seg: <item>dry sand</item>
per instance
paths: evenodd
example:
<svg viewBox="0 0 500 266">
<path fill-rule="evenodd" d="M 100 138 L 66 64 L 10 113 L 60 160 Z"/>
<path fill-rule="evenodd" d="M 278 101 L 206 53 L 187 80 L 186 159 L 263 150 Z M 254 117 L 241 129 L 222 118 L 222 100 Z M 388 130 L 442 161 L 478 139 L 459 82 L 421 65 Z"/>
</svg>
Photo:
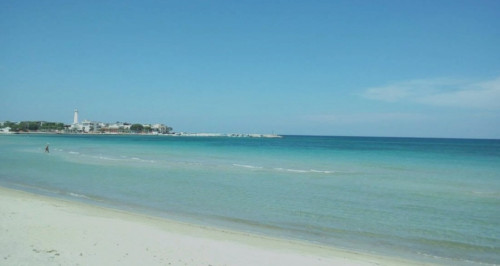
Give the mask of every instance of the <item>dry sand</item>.
<svg viewBox="0 0 500 266">
<path fill-rule="evenodd" d="M 306 243 L 273 238 L 226 230 L 199 226 L 143 215 L 42 196 L 0 187 L 0 265 L 205 265 L 374 265 L 418 265 L 418 263 L 395 258 L 364 254 Z"/>
</svg>

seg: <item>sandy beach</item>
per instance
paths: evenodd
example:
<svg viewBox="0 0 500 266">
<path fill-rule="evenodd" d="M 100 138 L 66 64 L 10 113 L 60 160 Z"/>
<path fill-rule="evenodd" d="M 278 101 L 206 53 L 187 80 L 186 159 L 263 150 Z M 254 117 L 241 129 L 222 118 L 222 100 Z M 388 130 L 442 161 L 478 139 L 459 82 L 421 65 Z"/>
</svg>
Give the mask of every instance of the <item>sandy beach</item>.
<svg viewBox="0 0 500 266">
<path fill-rule="evenodd" d="M 272 238 L 213 228 L 209 228 L 111 209 L 37 195 L 10 189 L 0 188 L 0 252 L 2 265 L 223 265 L 415 265 L 419 264 L 400 259 L 350 252 L 312 244 Z"/>
</svg>

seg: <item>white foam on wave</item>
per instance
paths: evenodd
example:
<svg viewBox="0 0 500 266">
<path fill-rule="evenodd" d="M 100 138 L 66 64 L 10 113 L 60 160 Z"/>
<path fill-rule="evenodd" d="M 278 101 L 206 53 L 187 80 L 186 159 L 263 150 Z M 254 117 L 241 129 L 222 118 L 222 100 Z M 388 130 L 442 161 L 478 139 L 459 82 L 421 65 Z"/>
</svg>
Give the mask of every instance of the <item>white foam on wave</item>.
<svg viewBox="0 0 500 266">
<path fill-rule="evenodd" d="M 150 163 L 154 163 L 157 161 L 153 160 L 149 160 L 143 159 L 136 157 L 132 157 L 131 159 L 135 161 L 144 162 Z"/>
<path fill-rule="evenodd" d="M 293 169 L 285 169 L 285 171 L 290 172 L 301 173 L 305 173 L 309 172 L 307 170 Z"/>
<path fill-rule="evenodd" d="M 100 155 L 98 156 L 92 156 L 95 158 L 103 160 L 118 161 L 123 159 L 120 159 L 109 157 L 104 156 Z"/>
<path fill-rule="evenodd" d="M 119 155 L 115 156 L 104 155 L 102 154 L 96 155 L 80 154 L 79 152 L 71 151 L 70 150 L 69 154 L 78 155 L 95 160 L 109 161 L 120 162 L 132 162 L 130 161 L 139 162 L 150 163 L 154 163 L 157 161 L 153 160 L 149 160 L 143 159 L 136 157 L 130 157 L 122 155 L 118 156 Z"/>
<path fill-rule="evenodd" d="M 73 197 L 81 198 L 90 199 L 90 198 L 82 194 L 75 193 L 71 192 L 67 193 L 67 194 Z"/>
<path fill-rule="evenodd" d="M 283 172 L 298 173 L 304 173 L 325 174 L 332 174 L 337 173 L 336 171 L 328 170 L 322 170 L 312 169 L 308 170 L 302 169 L 284 168 L 280 167 L 272 168 L 267 168 L 259 166 L 250 165 L 244 164 L 238 164 L 234 163 L 236 164 L 232 164 L 233 166 L 255 170 L 257 169 L 262 170 L 271 170 Z"/>
<path fill-rule="evenodd" d="M 475 191 L 470 191 L 469 193 L 477 197 L 486 198 L 500 198 L 500 193 L 493 191 L 481 191 L 473 190 Z"/>
<path fill-rule="evenodd" d="M 322 170 L 318 170 L 313 169 L 309 170 L 314 173 L 318 173 L 331 174 L 335 173 L 335 171 Z"/>
<path fill-rule="evenodd" d="M 317 170 L 313 169 L 307 170 L 298 169 L 280 168 L 274 168 L 274 170 L 281 171 L 283 171 L 295 173 L 315 173 L 326 174 L 330 174 L 335 173 L 334 171 L 322 170 Z"/>
<path fill-rule="evenodd" d="M 248 165 L 240 164 L 232 164 L 233 166 L 246 168 L 253 169 L 263 169 L 263 167 L 257 166 Z"/>
</svg>

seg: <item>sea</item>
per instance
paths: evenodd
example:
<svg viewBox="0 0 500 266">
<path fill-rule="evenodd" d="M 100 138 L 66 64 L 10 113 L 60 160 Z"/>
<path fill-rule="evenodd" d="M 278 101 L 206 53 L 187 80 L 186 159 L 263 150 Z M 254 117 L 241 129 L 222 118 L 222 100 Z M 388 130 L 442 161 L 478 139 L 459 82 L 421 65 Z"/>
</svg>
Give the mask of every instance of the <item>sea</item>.
<svg viewBox="0 0 500 266">
<path fill-rule="evenodd" d="M 500 140 L 357 137 L 288 136 L 277 138 L 189 137 L 130 135 L 62 135 L 20 134 L 16 135 L 0 135 L 0 185 L 40 194 L 172 219 L 196 224 L 313 243 L 366 253 L 400 257 L 425 262 L 452 265 L 500 264 Z M 50 153 L 44 152 L 48 144 Z"/>
</svg>

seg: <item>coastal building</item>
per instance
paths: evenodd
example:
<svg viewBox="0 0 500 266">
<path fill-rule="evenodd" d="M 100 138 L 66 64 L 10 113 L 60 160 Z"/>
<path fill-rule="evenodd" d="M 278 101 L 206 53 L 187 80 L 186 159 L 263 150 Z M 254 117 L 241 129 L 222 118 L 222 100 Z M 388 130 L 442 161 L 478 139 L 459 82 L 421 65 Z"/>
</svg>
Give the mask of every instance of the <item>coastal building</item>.
<svg viewBox="0 0 500 266">
<path fill-rule="evenodd" d="M 96 121 L 84 120 L 81 122 L 79 122 L 79 116 L 78 109 L 74 109 L 73 124 L 67 127 L 67 132 L 80 133 L 96 133 L 119 134 L 136 133 L 131 131 L 132 124 L 124 122 L 109 123 L 105 123 Z M 141 124 L 146 130 L 137 133 L 162 134 L 166 134 L 173 129 L 163 124 Z"/>
<path fill-rule="evenodd" d="M 103 132 L 112 133 L 129 133 L 130 131 L 131 124 L 129 123 L 115 122 L 117 123 L 110 124 L 106 124 L 106 127 L 103 127 L 101 131 Z"/>
<path fill-rule="evenodd" d="M 100 127 L 99 126 L 99 122 L 92 121 L 86 120 L 84 120 L 81 124 L 81 130 L 86 133 L 92 132 L 96 132 L 98 131 Z"/>
<path fill-rule="evenodd" d="M 81 122 L 79 122 L 79 116 L 78 109 L 75 109 L 74 112 L 73 120 L 73 124 L 69 127 L 70 132 L 81 133 L 85 133 L 98 132 L 98 131 L 101 127 L 102 123 L 94 121 L 86 120 L 86 119 Z"/>
<path fill-rule="evenodd" d="M 169 129 L 166 125 L 162 124 L 143 124 L 144 129 L 145 128 L 149 128 L 150 129 L 150 133 L 157 134 L 164 134 L 169 133 Z"/>
<path fill-rule="evenodd" d="M 74 111 L 74 117 L 73 124 L 78 124 L 78 111 L 76 108 Z"/>
<path fill-rule="evenodd" d="M 80 124 L 73 124 L 69 127 L 69 131 L 74 132 L 81 132 L 82 130 L 82 125 Z"/>
<path fill-rule="evenodd" d="M 79 124 L 78 121 L 78 111 L 76 108 L 74 111 L 73 122 L 73 123 L 69 128 L 69 130 L 73 132 L 82 132 L 83 130 L 83 125 Z"/>
<path fill-rule="evenodd" d="M 3 123 L 2 126 L 1 124 L 2 128 L 0 128 L 0 133 L 7 134 L 5 133 L 10 133 L 11 128 L 9 127 L 3 127 Z"/>
</svg>

